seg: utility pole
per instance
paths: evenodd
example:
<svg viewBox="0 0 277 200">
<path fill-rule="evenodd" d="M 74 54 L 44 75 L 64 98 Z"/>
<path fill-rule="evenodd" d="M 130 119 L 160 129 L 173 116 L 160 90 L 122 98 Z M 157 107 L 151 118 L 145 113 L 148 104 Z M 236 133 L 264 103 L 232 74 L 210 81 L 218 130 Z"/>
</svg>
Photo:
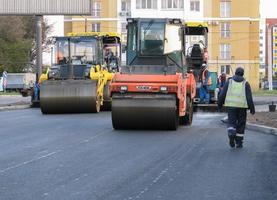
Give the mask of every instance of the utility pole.
<svg viewBox="0 0 277 200">
<path fill-rule="evenodd" d="M 41 77 L 42 69 L 42 21 L 43 17 L 40 15 L 36 15 L 36 77 L 38 82 L 40 75 Z"/>
<path fill-rule="evenodd" d="M 273 64 L 272 59 L 273 52 L 272 43 L 272 32 L 273 28 L 269 25 L 267 28 L 268 38 L 268 67 L 267 65 L 268 69 L 268 82 L 269 90 L 273 90 L 272 81 L 272 62 Z"/>
</svg>

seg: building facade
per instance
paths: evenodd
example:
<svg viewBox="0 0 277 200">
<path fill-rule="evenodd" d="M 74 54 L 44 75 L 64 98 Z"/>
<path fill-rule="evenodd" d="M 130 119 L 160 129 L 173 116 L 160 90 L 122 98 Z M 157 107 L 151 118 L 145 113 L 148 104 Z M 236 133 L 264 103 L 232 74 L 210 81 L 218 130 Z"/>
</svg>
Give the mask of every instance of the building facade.
<svg viewBox="0 0 277 200">
<path fill-rule="evenodd" d="M 269 68 L 271 68 L 272 74 L 275 79 L 277 76 L 277 19 L 275 18 L 268 18 L 266 19 L 261 19 L 260 22 L 260 70 L 262 75 L 261 77 L 266 79 L 268 76 Z"/>
<path fill-rule="evenodd" d="M 234 75 L 236 68 L 240 66 L 245 69 L 245 77 L 250 83 L 254 91 L 259 89 L 259 67 L 260 63 L 259 48 L 259 0 L 245 0 L 241 1 L 221 0 L 205 0 L 205 7 L 204 16 L 209 25 L 209 66 L 211 71 L 215 71 L 219 73 L 226 73 L 228 77 Z"/>
<path fill-rule="evenodd" d="M 91 15 L 89 16 L 65 16 L 64 21 L 64 33 L 66 34 L 70 32 L 117 32 L 118 30 L 117 24 L 118 20 L 117 1 L 119 0 L 92 0 Z"/>
<path fill-rule="evenodd" d="M 91 16 L 79 16 L 65 17 L 65 24 L 64 29 L 65 34 L 72 32 L 87 32 L 91 31 L 100 32 L 116 32 L 126 34 L 126 19 L 130 17 L 158 18 L 180 18 L 189 21 L 202 21 L 204 16 L 204 0 L 92 0 Z"/>
<path fill-rule="evenodd" d="M 259 28 L 259 0 L 245 0 L 241 1 L 235 0 L 147 0 L 93 0 L 92 12 L 91 16 L 85 17 L 76 16 L 72 17 L 65 17 L 65 33 L 72 32 L 99 31 L 117 32 L 122 34 L 122 42 L 126 43 L 126 19 L 130 17 L 157 18 L 180 18 L 186 21 L 206 21 L 209 25 L 209 66 L 211 71 L 217 71 L 219 74 L 224 72 L 231 77 L 238 66 L 245 68 L 245 77 L 251 84 L 254 90 L 259 89 L 259 67 L 260 63 Z"/>
</svg>

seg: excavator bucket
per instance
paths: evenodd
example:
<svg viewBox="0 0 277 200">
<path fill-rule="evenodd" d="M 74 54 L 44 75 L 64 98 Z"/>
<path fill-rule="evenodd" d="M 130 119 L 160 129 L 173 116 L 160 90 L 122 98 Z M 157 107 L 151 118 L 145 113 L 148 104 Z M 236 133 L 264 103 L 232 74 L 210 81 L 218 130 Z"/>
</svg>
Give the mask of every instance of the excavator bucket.
<svg viewBox="0 0 277 200">
<path fill-rule="evenodd" d="M 95 113 L 99 112 L 100 108 L 100 102 L 97 96 L 97 81 L 93 80 L 72 80 L 50 80 L 46 81 L 41 84 L 40 93 L 40 104 L 42 113 L 46 114 L 69 113 Z"/>
<path fill-rule="evenodd" d="M 178 114 L 176 104 L 176 99 L 175 95 L 155 94 L 114 94 L 112 97 L 112 121 L 114 129 L 145 129 L 176 130 L 178 125 Z"/>
</svg>

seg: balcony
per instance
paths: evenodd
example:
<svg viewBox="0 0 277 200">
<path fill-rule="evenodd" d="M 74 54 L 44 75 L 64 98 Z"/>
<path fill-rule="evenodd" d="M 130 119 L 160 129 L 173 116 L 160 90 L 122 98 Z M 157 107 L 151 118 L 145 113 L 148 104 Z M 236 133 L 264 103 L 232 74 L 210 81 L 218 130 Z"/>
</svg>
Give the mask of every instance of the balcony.
<svg viewBox="0 0 277 200">
<path fill-rule="evenodd" d="M 121 11 L 120 13 L 119 11 L 119 16 L 124 17 L 131 17 L 131 12 L 129 11 Z"/>
</svg>

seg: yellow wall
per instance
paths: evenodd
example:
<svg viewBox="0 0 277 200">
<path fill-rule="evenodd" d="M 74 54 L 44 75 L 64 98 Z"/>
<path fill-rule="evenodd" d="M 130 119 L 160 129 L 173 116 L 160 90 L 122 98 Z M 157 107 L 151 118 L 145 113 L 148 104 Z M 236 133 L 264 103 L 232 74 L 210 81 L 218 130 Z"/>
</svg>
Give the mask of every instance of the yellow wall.
<svg viewBox="0 0 277 200">
<path fill-rule="evenodd" d="M 259 0 L 255 0 L 231 1 L 231 20 L 227 19 L 226 22 L 231 22 L 230 32 L 230 38 L 221 38 L 220 27 L 220 23 L 225 21 L 220 18 L 220 0 L 207 0 L 205 3 L 205 7 L 209 8 L 209 11 L 205 11 L 205 17 L 212 18 L 210 22 L 209 33 L 209 67 L 211 71 L 216 71 L 220 74 L 221 65 L 231 65 L 231 70 L 230 77 L 235 73 L 235 69 L 239 66 L 243 67 L 245 70 L 245 78 L 249 81 L 251 85 L 253 90 L 258 90 L 259 84 L 259 21 L 255 20 L 259 17 Z M 220 60 L 220 45 L 225 43 L 231 45 L 231 60 Z M 251 17 L 251 20 L 247 19 Z M 239 20 L 235 18 L 240 18 Z"/>
<path fill-rule="evenodd" d="M 85 32 L 85 24 L 87 24 L 87 32 L 92 31 L 92 23 L 100 23 L 100 31 L 103 32 L 117 32 L 117 20 L 116 22 L 117 14 L 117 0 L 96 0 L 101 2 L 101 10 L 100 17 L 94 17 L 86 16 L 87 20 L 87 23 L 85 23 L 85 16 L 81 16 L 65 17 L 65 22 L 64 30 L 65 34 L 69 33 L 70 32 Z M 70 20 L 75 19 L 75 22 Z M 80 19 L 78 20 L 76 22 L 76 19 Z M 111 20 L 111 18 L 114 18 L 114 19 Z"/>
</svg>

